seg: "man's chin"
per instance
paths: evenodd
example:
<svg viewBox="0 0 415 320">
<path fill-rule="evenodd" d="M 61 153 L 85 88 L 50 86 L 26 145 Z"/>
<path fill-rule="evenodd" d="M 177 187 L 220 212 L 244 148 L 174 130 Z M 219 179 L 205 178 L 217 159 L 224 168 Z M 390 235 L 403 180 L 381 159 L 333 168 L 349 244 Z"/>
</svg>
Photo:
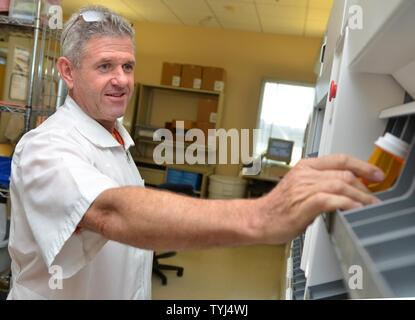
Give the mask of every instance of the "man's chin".
<svg viewBox="0 0 415 320">
<path fill-rule="evenodd" d="M 121 102 L 123 103 L 106 103 L 103 109 L 104 110 L 106 110 L 108 115 L 119 117 L 123 116 L 127 108 L 127 103 L 125 102 Z"/>
</svg>

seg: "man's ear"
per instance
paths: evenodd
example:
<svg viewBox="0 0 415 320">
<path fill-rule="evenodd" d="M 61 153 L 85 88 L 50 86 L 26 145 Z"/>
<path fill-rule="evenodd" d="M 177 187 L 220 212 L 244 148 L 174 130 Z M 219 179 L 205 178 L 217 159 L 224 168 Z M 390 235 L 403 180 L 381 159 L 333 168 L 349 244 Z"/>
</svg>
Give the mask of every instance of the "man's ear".
<svg viewBox="0 0 415 320">
<path fill-rule="evenodd" d="M 73 88 L 74 79 L 73 78 L 73 68 L 74 70 L 72 63 L 65 57 L 59 57 L 56 63 L 57 68 L 61 77 L 65 82 L 69 90 Z"/>
</svg>

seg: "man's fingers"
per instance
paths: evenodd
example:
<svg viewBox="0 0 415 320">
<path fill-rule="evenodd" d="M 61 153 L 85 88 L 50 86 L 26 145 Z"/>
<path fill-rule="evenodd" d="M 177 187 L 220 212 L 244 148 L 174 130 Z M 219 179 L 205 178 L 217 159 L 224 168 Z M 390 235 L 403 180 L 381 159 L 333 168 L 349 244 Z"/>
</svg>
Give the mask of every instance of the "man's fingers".
<svg viewBox="0 0 415 320">
<path fill-rule="evenodd" d="M 322 192 L 331 194 L 344 196 L 350 198 L 352 201 L 357 202 L 363 205 L 369 205 L 377 203 L 379 201 L 376 197 L 349 184 L 343 181 L 337 179 L 335 180 L 325 180 L 319 184 L 319 191 Z"/>
<path fill-rule="evenodd" d="M 306 162 L 310 167 L 319 170 L 346 170 L 350 171 L 357 176 L 373 182 L 380 182 L 384 180 L 384 173 L 380 169 L 373 165 L 361 160 L 345 155 L 330 155 L 322 157 L 311 159 L 307 159 Z"/>
<path fill-rule="evenodd" d="M 367 193 L 371 193 L 367 187 L 350 171 L 332 170 L 325 170 L 327 171 L 322 171 L 319 178 L 323 181 L 336 179 L 344 182 L 358 189 L 363 192 Z"/>
<path fill-rule="evenodd" d="M 339 209 L 342 210 L 350 210 L 362 207 L 362 204 L 353 200 L 346 196 L 340 195 L 334 195 L 330 193 L 320 192 L 314 196 L 309 198 L 303 203 L 304 209 L 309 212 L 313 212 L 316 214 L 312 217 L 313 219 L 322 212 L 331 212 Z"/>
</svg>

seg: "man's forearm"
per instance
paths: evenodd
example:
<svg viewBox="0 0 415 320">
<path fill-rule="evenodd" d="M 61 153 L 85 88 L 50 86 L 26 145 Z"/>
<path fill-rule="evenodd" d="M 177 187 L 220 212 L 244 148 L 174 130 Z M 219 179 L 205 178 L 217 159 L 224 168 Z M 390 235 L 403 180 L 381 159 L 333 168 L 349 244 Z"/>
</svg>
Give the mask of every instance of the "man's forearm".
<svg viewBox="0 0 415 320">
<path fill-rule="evenodd" d="M 98 197 L 82 222 L 82 226 L 103 234 L 106 238 L 141 248 L 158 249 L 183 249 L 250 244 L 255 242 L 260 226 L 260 222 L 256 220 L 258 216 L 255 211 L 259 208 L 254 200 L 205 200 L 178 195 L 170 192 L 134 187 L 124 187 L 105 191 Z"/>
</svg>

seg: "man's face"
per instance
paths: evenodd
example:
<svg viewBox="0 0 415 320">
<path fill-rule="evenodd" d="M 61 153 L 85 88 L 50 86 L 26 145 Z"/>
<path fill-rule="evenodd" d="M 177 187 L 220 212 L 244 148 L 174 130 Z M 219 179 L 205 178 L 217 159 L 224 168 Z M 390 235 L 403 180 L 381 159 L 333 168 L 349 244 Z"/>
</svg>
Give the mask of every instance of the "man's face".
<svg viewBox="0 0 415 320">
<path fill-rule="evenodd" d="M 80 67 L 73 69 L 73 87 L 71 91 L 74 99 L 86 113 L 99 122 L 104 125 L 109 124 L 113 124 L 115 120 L 124 114 L 129 100 L 133 94 L 134 86 L 134 73 L 135 59 L 133 43 L 129 37 L 94 37 L 89 40 L 85 46 Z"/>
</svg>

